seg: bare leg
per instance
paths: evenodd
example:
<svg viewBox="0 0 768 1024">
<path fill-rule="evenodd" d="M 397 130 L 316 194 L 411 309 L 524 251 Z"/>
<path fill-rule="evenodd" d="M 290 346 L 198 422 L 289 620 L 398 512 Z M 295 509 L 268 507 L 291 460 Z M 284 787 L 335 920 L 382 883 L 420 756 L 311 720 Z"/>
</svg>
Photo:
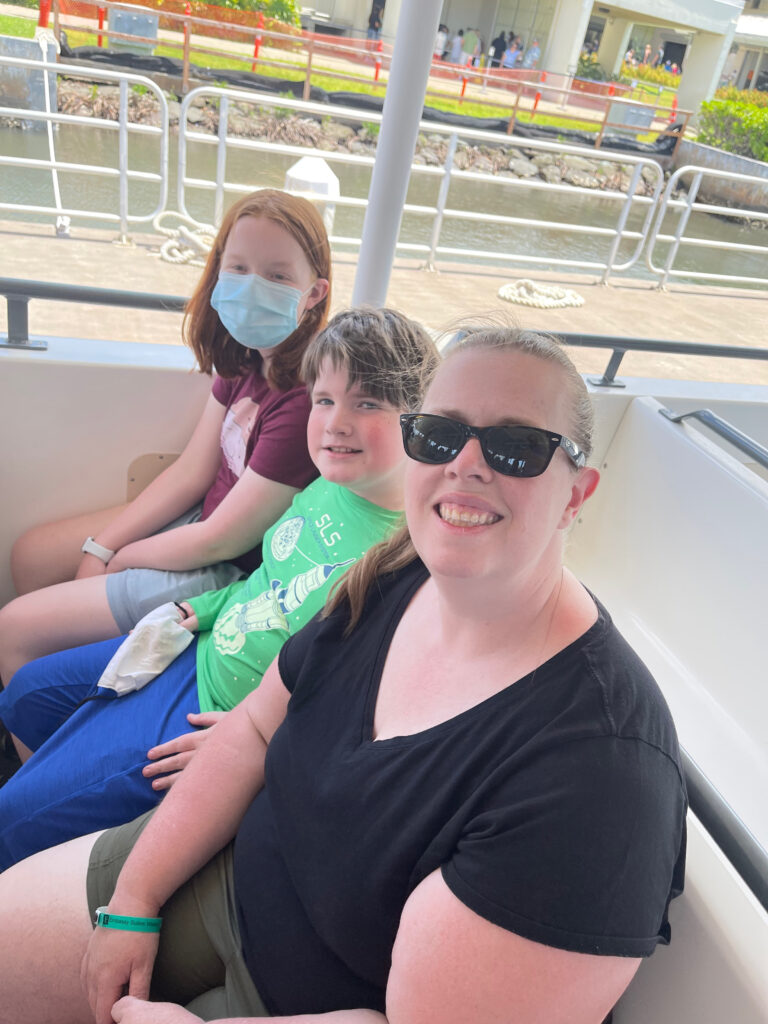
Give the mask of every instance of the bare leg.
<svg viewBox="0 0 768 1024">
<path fill-rule="evenodd" d="M 4 685 L 8 686 L 15 672 L 26 663 L 47 654 L 84 644 L 119 636 L 121 632 L 109 608 L 106 595 L 106 575 L 75 580 L 38 590 L 15 599 L 0 610 L 0 677 Z"/>
<path fill-rule="evenodd" d="M 26 762 L 32 755 L 33 751 L 25 745 L 22 741 L 12 734 L 9 735 L 11 739 L 22 763 Z"/>
<path fill-rule="evenodd" d="M 16 591 L 20 595 L 45 587 L 73 579 L 82 557 L 80 549 L 85 537 L 96 534 L 114 518 L 126 505 L 122 505 L 37 526 L 28 530 L 15 542 L 11 556 L 11 571 Z"/>
<path fill-rule="evenodd" d="M 90 853 L 98 834 L 93 834 L 42 852 L 21 862 L 0 875 L 0 1024 L 89 1024 L 93 1018 L 80 985 L 79 974 L 81 961 L 92 932 L 89 916 L 85 884 Z"/>
</svg>

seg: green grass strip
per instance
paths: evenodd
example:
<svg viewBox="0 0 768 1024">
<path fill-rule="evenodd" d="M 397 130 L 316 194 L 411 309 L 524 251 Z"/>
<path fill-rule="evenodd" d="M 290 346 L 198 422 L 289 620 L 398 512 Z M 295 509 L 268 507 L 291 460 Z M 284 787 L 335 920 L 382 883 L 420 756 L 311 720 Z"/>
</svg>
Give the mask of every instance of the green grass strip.
<svg viewBox="0 0 768 1024">
<path fill-rule="evenodd" d="M 351 82 L 342 75 L 335 75 L 332 69 L 313 63 L 312 85 L 330 92 L 345 91 L 383 97 L 386 76 L 381 76 L 379 86 L 356 81 Z M 425 104 L 437 110 L 480 118 L 506 118 L 512 114 L 512 102 L 507 109 L 471 100 L 462 101 L 428 96 Z M 597 133 L 598 127 L 594 121 L 573 120 L 539 112 L 533 117 L 526 110 L 518 110 L 517 119 L 524 123 L 535 123 L 543 126 Z M 265 77 L 295 81 L 304 81 L 304 72 L 294 64 L 277 60 L 268 67 L 261 61 L 256 62 L 257 72 Z M 191 61 L 214 70 L 250 70 L 252 60 L 248 58 L 239 59 L 211 54 L 200 54 L 201 60 L 195 61 L 193 49 Z M 35 27 L 34 20 L 11 16 L 0 16 L 0 34 L 33 39 Z M 88 32 L 67 31 L 68 44 L 72 47 L 97 46 L 97 34 Z M 156 55 L 183 60 L 183 48 L 159 44 L 154 51 Z M 638 98 L 651 90 L 638 88 L 632 98 Z M 655 133 L 641 138 L 653 139 Z M 672 93 L 668 93 L 670 103 Z"/>
<path fill-rule="evenodd" d="M 8 15 L 0 15 L 0 34 L 20 38 L 34 38 L 34 34 L 36 25 L 35 19 L 19 17 Z"/>
</svg>

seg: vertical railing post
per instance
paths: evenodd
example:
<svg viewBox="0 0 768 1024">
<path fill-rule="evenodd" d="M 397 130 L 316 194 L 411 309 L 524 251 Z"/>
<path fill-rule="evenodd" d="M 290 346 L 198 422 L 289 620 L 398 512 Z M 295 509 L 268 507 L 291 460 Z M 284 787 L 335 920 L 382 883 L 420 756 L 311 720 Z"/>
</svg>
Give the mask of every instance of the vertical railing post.
<svg viewBox="0 0 768 1024">
<path fill-rule="evenodd" d="M 680 245 L 681 240 L 693 209 L 703 176 L 703 170 L 699 169 L 694 175 L 685 201 L 686 205 L 683 211 L 672 243 L 665 264 L 662 278 L 658 285 L 661 289 L 665 288 Z"/>
<path fill-rule="evenodd" d="M 255 72 L 261 44 L 263 38 L 264 16 L 263 11 L 260 10 L 257 21 L 257 28 L 254 39 L 254 45 L 253 58 L 251 70 Z"/>
<path fill-rule="evenodd" d="M 593 385 L 599 387 L 624 388 L 625 384 L 615 379 L 617 373 L 624 356 L 627 350 L 623 348 L 617 347 L 613 349 L 612 354 L 601 378 L 588 378 L 588 382 Z"/>
<path fill-rule="evenodd" d="M 47 28 L 49 24 L 49 20 L 51 9 L 51 0 L 40 0 L 39 7 L 38 26 L 42 28 Z"/>
<path fill-rule="evenodd" d="M 516 95 L 509 122 L 507 126 L 506 132 L 509 136 L 513 133 L 522 92 L 521 83 L 518 81 L 515 82 L 516 90 Z"/>
<path fill-rule="evenodd" d="M 182 94 L 185 95 L 189 90 L 190 66 L 190 40 L 191 32 L 190 17 L 192 12 L 191 3 L 187 0 L 185 7 L 183 53 L 182 86 Z"/>
<path fill-rule="evenodd" d="M 677 134 L 676 140 L 672 155 L 673 159 L 676 155 L 679 147 L 686 134 L 688 128 L 688 124 L 691 116 L 691 112 L 687 111 L 683 113 L 683 125 L 681 130 Z"/>
<path fill-rule="evenodd" d="M 0 336 L 0 348 L 13 348 L 27 350 L 45 350 L 49 347 L 46 341 L 36 340 L 30 340 L 28 326 L 28 310 L 29 296 L 14 294 L 6 294 L 7 312 L 7 337 Z"/>
<path fill-rule="evenodd" d="M 118 154 L 119 189 L 120 244 L 129 244 L 128 229 L 128 84 L 125 79 L 121 79 L 119 85 L 120 92 L 119 99 Z"/>
<path fill-rule="evenodd" d="M 216 227 L 220 226 L 223 216 L 224 189 L 226 174 L 226 157 L 229 99 L 226 95 L 222 95 L 220 99 L 218 133 L 216 180 L 214 216 L 214 223 Z"/>
<path fill-rule="evenodd" d="M 310 38 L 308 43 L 307 52 L 307 62 L 302 97 L 304 101 L 308 101 L 311 96 L 311 75 L 314 45 L 314 39 Z"/>
<path fill-rule="evenodd" d="M 436 207 L 436 212 L 433 224 L 430 245 L 430 250 L 427 261 L 427 269 L 431 271 L 435 270 L 436 251 L 439 241 L 446 203 L 451 181 L 451 175 L 459 136 L 454 132 L 450 137 L 443 169 L 444 173 L 441 182 Z"/>
<path fill-rule="evenodd" d="M 567 71 L 567 76 L 565 86 L 562 92 L 562 97 L 560 105 L 560 110 L 565 110 L 567 105 L 569 104 L 570 96 L 577 68 L 575 65 L 569 65 Z"/>
<path fill-rule="evenodd" d="M 623 233 L 640 179 L 643 165 L 638 163 L 634 169 L 627 192 L 625 201 L 621 209 L 616 228 L 616 233 L 607 258 L 607 265 L 600 283 L 607 284 L 614 263 L 622 240 Z"/>
<path fill-rule="evenodd" d="M 595 143 L 595 149 L 600 148 L 608 121 L 610 107 L 607 100 L 604 110 L 604 114 Z"/>
<path fill-rule="evenodd" d="M 187 161 L 187 120 L 190 103 L 189 95 L 182 100 L 179 116 L 177 164 L 177 178 L 176 185 L 178 209 L 183 215 L 188 215 L 185 192 Z"/>
<path fill-rule="evenodd" d="M 16 345 L 27 344 L 29 340 L 28 329 L 28 308 L 29 298 L 25 296 L 7 296 L 7 311 L 8 343 Z"/>
</svg>

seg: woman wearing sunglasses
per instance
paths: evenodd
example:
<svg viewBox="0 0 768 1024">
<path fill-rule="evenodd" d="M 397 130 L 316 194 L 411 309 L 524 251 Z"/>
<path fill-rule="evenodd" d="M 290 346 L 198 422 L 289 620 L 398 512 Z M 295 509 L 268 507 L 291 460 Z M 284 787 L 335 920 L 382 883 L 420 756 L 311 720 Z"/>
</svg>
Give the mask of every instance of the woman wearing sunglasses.
<svg viewBox="0 0 768 1024">
<path fill-rule="evenodd" d="M 682 888 L 686 803 L 674 726 L 655 682 L 612 625 L 609 614 L 562 565 L 563 534 L 599 481 L 589 466 L 591 411 L 584 383 L 555 341 L 530 332 L 492 330 L 473 334 L 440 367 L 420 414 L 404 416 L 407 530 L 372 551 L 345 577 L 325 613 L 288 641 L 258 688 L 219 725 L 152 817 L 36 855 L 0 876 L 3 1021 L 83 1024 L 91 1011 L 98 1024 L 192 1024 L 200 1020 L 271 1016 L 286 1024 L 423 1024 L 600 1023 L 656 944 L 669 942 L 668 903 Z"/>
</svg>

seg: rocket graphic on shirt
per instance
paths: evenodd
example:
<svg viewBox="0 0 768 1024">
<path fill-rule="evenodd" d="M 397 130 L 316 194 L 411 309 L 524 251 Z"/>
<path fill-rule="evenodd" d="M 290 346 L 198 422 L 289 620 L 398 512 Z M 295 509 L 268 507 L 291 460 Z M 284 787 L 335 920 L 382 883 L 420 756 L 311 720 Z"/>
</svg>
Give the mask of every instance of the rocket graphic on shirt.
<svg viewBox="0 0 768 1024">
<path fill-rule="evenodd" d="M 338 563 L 328 563 L 316 566 L 291 579 L 285 587 L 279 579 L 272 580 L 270 589 L 244 604 L 235 604 L 217 619 L 214 629 L 216 647 L 222 654 L 236 654 L 244 647 L 246 633 L 259 630 L 288 629 L 288 615 L 299 607 L 310 593 L 322 587 L 334 570 L 345 567 L 353 563 L 356 559 L 349 559 Z"/>
</svg>

